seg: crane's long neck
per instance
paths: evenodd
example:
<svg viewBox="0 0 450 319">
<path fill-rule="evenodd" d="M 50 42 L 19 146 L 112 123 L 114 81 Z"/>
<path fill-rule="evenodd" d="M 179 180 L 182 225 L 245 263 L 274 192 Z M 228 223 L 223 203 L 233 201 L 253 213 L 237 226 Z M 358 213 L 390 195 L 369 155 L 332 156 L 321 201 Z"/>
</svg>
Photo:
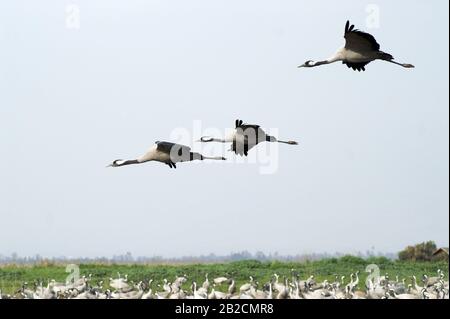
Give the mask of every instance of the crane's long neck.
<svg viewBox="0 0 450 319">
<path fill-rule="evenodd" d="M 227 160 L 223 157 L 218 157 L 220 156 L 216 157 L 202 156 L 203 160 L 205 159 L 212 160 L 220 160 L 222 161 Z"/>
<path fill-rule="evenodd" d="M 199 153 L 193 152 L 191 152 L 191 158 L 192 162 L 194 160 L 226 160 L 226 158 L 222 157 L 215 157 L 205 156 Z"/>
<path fill-rule="evenodd" d="M 314 62 L 312 63 L 314 64 L 310 65 L 314 67 L 324 65 L 331 64 L 338 61 L 338 60 L 333 59 L 330 59 L 326 60 Z"/>
<path fill-rule="evenodd" d="M 311 67 L 315 67 L 323 65 L 331 64 L 336 62 L 341 61 L 343 60 L 339 52 L 333 56 L 325 60 L 315 62 L 311 62 L 309 66 Z"/>
<path fill-rule="evenodd" d="M 125 160 L 127 161 L 118 162 L 117 165 L 117 166 L 121 167 L 120 166 L 132 165 L 134 164 L 138 164 L 141 163 L 137 160 Z M 126 279 L 125 280 L 126 282 Z"/>
</svg>

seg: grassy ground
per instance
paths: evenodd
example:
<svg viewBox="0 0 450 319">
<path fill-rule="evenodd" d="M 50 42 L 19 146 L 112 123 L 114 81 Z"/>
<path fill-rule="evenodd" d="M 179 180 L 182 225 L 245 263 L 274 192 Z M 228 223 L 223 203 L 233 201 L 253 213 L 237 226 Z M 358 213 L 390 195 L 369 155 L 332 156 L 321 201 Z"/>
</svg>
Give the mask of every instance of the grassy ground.
<svg viewBox="0 0 450 319">
<path fill-rule="evenodd" d="M 282 277 L 291 278 L 291 269 L 299 273 L 301 278 L 305 279 L 311 275 L 315 276 L 316 280 L 320 282 L 326 279 L 334 281 L 335 275 L 346 275 L 348 281 L 350 273 L 360 271 L 360 288 L 364 289 L 364 283 L 367 276 L 366 267 L 370 264 L 375 264 L 379 267 L 381 275 L 388 273 L 393 279 L 398 275 L 400 279 L 405 278 L 409 279 L 413 274 L 419 279 L 424 274 L 436 276 L 437 270 L 441 269 L 448 273 L 448 262 L 407 262 L 393 261 L 383 258 L 371 258 L 366 260 L 355 257 L 348 256 L 343 258 L 300 263 L 290 262 L 269 262 L 247 261 L 219 264 L 158 265 L 126 265 L 86 264 L 79 267 L 81 276 L 92 274 L 94 282 L 103 280 L 106 288 L 109 277 L 116 278 L 118 272 L 122 275 L 128 274 L 129 281 L 137 282 L 152 279 L 158 284 L 166 277 L 170 282 L 177 276 L 188 274 L 188 282 L 185 286 L 186 290 L 194 280 L 201 284 L 204 280 L 206 272 L 212 278 L 222 276 L 235 278 L 237 286 L 247 281 L 250 275 L 262 284 L 268 282 L 275 272 Z M 5 293 L 11 293 L 19 288 L 24 281 L 31 283 L 41 280 L 45 286 L 48 279 L 64 282 L 69 274 L 64 265 L 43 264 L 32 266 L 20 266 L 12 265 L 0 266 L 0 289 Z M 226 290 L 226 286 L 216 290 Z"/>
</svg>

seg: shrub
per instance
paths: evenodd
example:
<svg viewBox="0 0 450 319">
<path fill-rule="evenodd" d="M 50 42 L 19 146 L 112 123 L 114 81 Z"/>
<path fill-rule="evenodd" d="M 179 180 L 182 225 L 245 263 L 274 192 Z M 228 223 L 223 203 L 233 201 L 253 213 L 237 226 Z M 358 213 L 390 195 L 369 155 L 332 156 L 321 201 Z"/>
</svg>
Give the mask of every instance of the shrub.
<svg viewBox="0 0 450 319">
<path fill-rule="evenodd" d="M 418 244 L 414 246 L 408 246 L 402 251 L 398 254 L 400 260 L 405 261 L 431 261 L 433 256 L 434 251 L 438 248 L 437 247 L 434 241 L 430 241 Z"/>
<path fill-rule="evenodd" d="M 383 256 L 378 256 L 380 257 L 369 257 L 366 261 L 367 264 L 386 265 L 388 265 L 393 263 L 393 261 L 388 258 Z"/>
<path fill-rule="evenodd" d="M 339 262 L 344 263 L 354 264 L 358 264 L 363 265 L 367 263 L 363 258 L 349 255 L 348 255 L 341 257 L 339 260 Z"/>
</svg>

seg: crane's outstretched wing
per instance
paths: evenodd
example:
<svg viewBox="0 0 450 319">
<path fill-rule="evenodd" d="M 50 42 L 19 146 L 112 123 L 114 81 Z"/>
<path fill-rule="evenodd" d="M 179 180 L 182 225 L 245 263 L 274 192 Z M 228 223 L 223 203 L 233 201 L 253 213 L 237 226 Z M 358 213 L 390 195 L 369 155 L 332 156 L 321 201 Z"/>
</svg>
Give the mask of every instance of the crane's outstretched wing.
<svg viewBox="0 0 450 319">
<path fill-rule="evenodd" d="M 241 120 L 236 120 L 236 131 L 231 150 L 238 155 L 243 155 L 247 156 L 249 150 L 255 146 L 260 142 L 265 139 L 265 132 L 261 129 L 259 125 L 242 123 L 244 122 Z"/>
<path fill-rule="evenodd" d="M 237 133 L 234 138 L 232 143 L 231 150 L 232 151 L 236 154 L 241 156 L 245 155 L 246 156 L 248 155 L 248 151 L 255 145 L 250 145 L 249 140 L 248 142 L 248 137 L 243 134 L 242 133 Z"/>
<path fill-rule="evenodd" d="M 345 33 L 344 37 L 346 40 L 345 48 L 352 51 L 359 52 L 378 51 L 380 50 L 380 46 L 372 35 L 359 30 L 355 29 L 354 25 L 350 25 L 348 20 L 345 27 Z"/>
<path fill-rule="evenodd" d="M 245 131 L 247 129 L 254 129 L 256 132 L 260 127 L 259 125 L 251 124 L 244 123 L 242 120 L 236 120 L 236 129 L 239 128 Z"/>
<path fill-rule="evenodd" d="M 157 150 L 166 154 L 170 155 L 170 158 L 173 163 L 185 161 L 189 161 L 190 160 L 190 156 L 191 148 L 187 146 L 179 144 L 168 142 L 162 142 L 158 141 L 156 142 L 157 146 Z"/>
<path fill-rule="evenodd" d="M 371 62 L 351 63 L 353 62 L 343 61 L 343 64 L 347 65 L 348 68 L 351 68 L 356 71 L 365 71 L 365 66 Z"/>
</svg>

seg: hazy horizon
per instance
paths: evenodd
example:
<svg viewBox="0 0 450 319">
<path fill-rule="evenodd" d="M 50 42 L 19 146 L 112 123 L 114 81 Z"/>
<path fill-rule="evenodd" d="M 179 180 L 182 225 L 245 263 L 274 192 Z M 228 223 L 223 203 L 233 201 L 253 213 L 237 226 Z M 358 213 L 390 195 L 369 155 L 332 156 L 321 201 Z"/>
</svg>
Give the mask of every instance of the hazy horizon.
<svg viewBox="0 0 450 319">
<path fill-rule="evenodd" d="M 328 252 L 353 253 L 373 249 L 383 252 L 397 252 L 407 246 L 433 239 L 438 246 L 449 246 L 449 3 L 445 1 L 375 1 L 346 0 L 342 1 L 246 0 L 139 1 L 128 2 L 115 0 L 33 1 L 19 0 L 0 3 L 0 87 L 0 124 L 3 133 L 0 142 L 0 193 L 0 254 L 92 257 L 130 252 L 135 256 L 177 257 L 215 253 L 219 256 L 243 250 L 288 255 Z M 261 164 L 243 162 L 227 151 L 228 163 L 182 163 L 175 171 L 158 162 L 119 168 L 104 168 L 114 160 L 139 157 L 157 140 L 175 140 L 180 132 L 190 133 L 182 140 L 201 152 L 222 155 L 222 145 L 198 145 L 198 125 L 220 131 L 231 128 L 237 118 L 275 131 L 282 138 L 299 140 L 300 146 L 281 145 L 261 153 L 274 167 L 272 174 L 261 174 Z M 369 64 L 365 73 L 353 72 L 341 63 L 312 69 L 296 69 L 307 60 L 325 59 L 342 46 L 346 19 L 375 36 L 383 50 L 393 54 L 398 61 L 416 64 L 410 71 L 382 61 Z M 373 9 L 379 19 L 372 22 Z"/>
<path fill-rule="evenodd" d="M 42 256 L 38 254 L 31 256 L 21 256 L 14 252 L 9 256 L 0 255 L 0 264 L 13 262 L 24 263 L 28 264 L 48 260 L 57 262 L 68 261 L 84 260 L 93 262 L 105 260 L 112 262 L 126 262 L 128 261 L 157 263 L 158 262 L 196 262 L 194 261 L 207 262 L 209 261 L 214 262 L 225 261 L 229 262 L 233 261 L 250 260 L 270 261 L 277 260 L 290 260 L 295 261 L 316 260 L 332 258 L 338 258 L 351 255 L 352 256 L 363 258 L 378 257 L 384 257 L 394 259 L 398 259 L 398 252 L 380 252 L 372 250 L 362 251 L 350 253 L 335 252 L 331 253 L 327 252 L 317 252 L 309 254 L 285 255 L 281 255 L 277 252 L 272 252 L 266 253 L 259 251 L 253 253 L 248 251 L 238 251 L 223 255 L 217 255 L 213 253 L 201 255 L 181 256 L 174 257 L 152 256 L 136 256 L 128 252 L 110 256 L 96 256 L 92 257 L 78 256 Z"/>
</svg>

